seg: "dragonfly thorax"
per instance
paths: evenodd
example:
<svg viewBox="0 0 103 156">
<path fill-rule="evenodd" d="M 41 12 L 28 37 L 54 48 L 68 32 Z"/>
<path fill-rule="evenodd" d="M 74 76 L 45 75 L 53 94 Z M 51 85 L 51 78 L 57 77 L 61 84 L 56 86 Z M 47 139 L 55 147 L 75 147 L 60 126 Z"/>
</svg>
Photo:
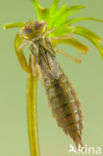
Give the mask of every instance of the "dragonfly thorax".
<svg viewBox="0 0 103 156">
<path fill-rule="evenodd" d="M 27 22 L 25 26 L 20 29 L 19 33 L 20 37 L 23 37 L 24 39 L 31 40 L 35 37 L 37 37 L 44 34 L 46 29 L 47 25 L 45 21 L 35 21 L 37 22 L 33 21 L 28 21 L 30 22 Z"/>
</svg>

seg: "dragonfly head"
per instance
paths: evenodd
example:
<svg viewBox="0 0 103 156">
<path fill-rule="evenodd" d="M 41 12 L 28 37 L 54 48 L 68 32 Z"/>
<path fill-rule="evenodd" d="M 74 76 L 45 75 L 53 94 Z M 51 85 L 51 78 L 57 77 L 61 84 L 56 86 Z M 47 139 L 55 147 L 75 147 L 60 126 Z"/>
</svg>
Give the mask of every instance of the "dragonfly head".
<svg viewBox="0 0 103 156">
<path fill-rule="evenodd" d="M 31 21 L 27 22 L 25 26 L 21 28 L 19 32 L 19 36 L 24 38 L 25 39 L 30 40 L 35 37 L 39 35 L 41 35 L 45 32 L 47 25 L 45 21 L 39 21 L 33 22 L 35 21 Z"/>
</svg>

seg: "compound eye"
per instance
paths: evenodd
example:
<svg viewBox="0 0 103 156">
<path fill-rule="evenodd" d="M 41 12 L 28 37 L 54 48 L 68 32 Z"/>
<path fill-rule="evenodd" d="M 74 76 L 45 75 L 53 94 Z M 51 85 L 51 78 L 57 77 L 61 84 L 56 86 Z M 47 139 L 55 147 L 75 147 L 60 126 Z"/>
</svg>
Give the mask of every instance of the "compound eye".
<svg viewBox="0 0 103 156">
<path fill-rule="evenodd" d="M 42 25 L 43 24 L 39 23 L 35 25 L 35 30 L 39 30 L 42 26 Z"/>
<path fill-rule="evenodd" d="M 19 32 L 19 36 L 24 38 L 28 38 L 26 37 L 30 36 L 31 32 L 32 34 L 32 29 L 23 27 Z"/>
<path fill-rule="evenodd" d="M 24 29 L 24 33 L 26 34 L 30 34 L 32 31 L 32 29 L 28 28 L 26 29 Z"/>
<path fill-rule="evenodd" d="M 43 21 L 38 21 L 36 22 L 35 23 L 34 29 L 36 30 L 43 29 L 47 26 L 47 23 Z"/>
</svg>

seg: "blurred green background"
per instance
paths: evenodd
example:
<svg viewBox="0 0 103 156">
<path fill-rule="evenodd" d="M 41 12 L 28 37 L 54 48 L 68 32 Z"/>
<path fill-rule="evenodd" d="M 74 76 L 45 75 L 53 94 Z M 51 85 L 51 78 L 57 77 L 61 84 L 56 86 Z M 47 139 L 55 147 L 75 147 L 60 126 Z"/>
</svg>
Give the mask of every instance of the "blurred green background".
<svg viewBox="0 0 103 156">
<path fill-rule="evenodd" d="M 27 123 L 26 108 L 26 80 L 27 76 L 20 67 L 14 51 L 14 38 L 18 30 L 19 29 L 15 29 L 4 31 L 2 28 L 3 24 L 10 22 L 25 22 L 31 20 L 35 17 L 34 10 L 32 3 L 28 0 L 7 0 L 9 1 L 0 0 L 0 59 L 0 156 L 30 156 L 29 150 L 28 137 Z M 79 65 L 72 61 L 68 59 L 64 56 L 57 54 L 57 58 L 59 62 L 70 79 L 79 95 L 82 106 L 84 117 L 84 121 L 83 142 L 89 146 L 99 146 L 103 148 L 103 61 L 100 56 L 99 53 L 95 47 L 85 39 L 77 37 L 82 41 L 89 46 L 89 53 L 82 57 L 82 63 L 83 64 Z M 38 116 L 39 136 L 40 148 L 41 156 L 69 156 L 69 145 L 73 143 L 69 136 L 66 136 L 62 131 L 57 125 L 51 114 L 51 111 L 48 105 L 44 89 L 39 79 L 38 88 Z M 98 18 L 103 19 L 103 0 L 61 0 L 60 5 L 67 3 L 68 5 L 81 4 L 85 5 L 88 7 L 76 16 L 89 16 Z M 103 37 L 103 24 L 90 21 L 85 21 L 77 23 L 77 25 L 85 26 L 93 30 L 97 33 Z M 68 52 L 73 55 L 77 56 L 76 50 L 68 46 L 62 45 L 60 48 Z M 52 1 L 44 0 L 39 0 L 43 6 L 50 6 Z M 75 154 L 70 155 L 74 156 Z"/>
</svg>

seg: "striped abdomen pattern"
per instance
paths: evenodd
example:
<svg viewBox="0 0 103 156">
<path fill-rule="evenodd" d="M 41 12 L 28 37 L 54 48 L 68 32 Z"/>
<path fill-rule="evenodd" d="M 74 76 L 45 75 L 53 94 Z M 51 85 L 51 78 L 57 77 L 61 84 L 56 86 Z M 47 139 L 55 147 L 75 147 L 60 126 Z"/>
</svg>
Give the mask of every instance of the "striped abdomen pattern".
<svg viewBox="0 0 103 156">
<path fill-rule="evenodd" d="M 78 99 L 77 93 L 75 91 L 72 85 L 69 81 L 67 77 L 64 73 L 60 66 L 59 67 L 59 78 L 57 79 L 51 79 L 51 78 L 47 76 L 46 72 L 41 70 L 41 73 L 42 79 L 46 92 L 49 104 L 51 108 L 53 116 L 56 120 L 59 127 L 61 127 L 66 134 L 71 136 L 71 137 L 74 141 L 77 147 L 80 143 L 82 146 L 82 140 L 81 138 L 83 126 L 82 119 L 82 114 L 80 102 Z"/>
<path fill-rule="evenodd" d="M 80 102 L 78 99 L 78 97 L 74 89 L 69 81 L 67 77 L 64 73 L 63 71 L 59 66 L 60 75 L 58 80 L 51 80 L 47 78 L 44 79 L 44 84 L 46 91 L 48 99 L 49 104 L 52 110 L 52 113 L 57 122 L 59 127 L 61 127 L 66 134 L 71 136 L 71 137 L 74 141 L 77 147 L 78 147 L 78 144 L 81 144 L 82 146 L 82 142 L 81 138 L 83 126 L 82 119 L 82 115 Z"/>
<path fill-rule="evenodd" d="M 59 127 L 61 127 L 66 134 L 71 136 L 77 147 L 78 147 L 79 144 L 82 145 L 82 141 L 81 136 L 82 135 L 83 123 L 82 118 L 83 120 L 82 114 L 80 102 L 78 99 L 77 93 L 75 91 L 72 85 L 69 81 L 67 77 L 64 73 L 64 72 L 58 63 L 56 59 L 56 56 L 51 56 L 51 54 L 45 49 L 41 46 L 39 44 L 39 51 L 40 49 L 39 56 L 39 60 L 38 65 L 40 73 L 46 92 L 49 104 L 51 108 L 53 116 L 56 120 Z M 48 48 L 49 47 L 53 52 L 53 50 L 49 43 L 49 42 L 46 43 L 49 44 Z"/>
</svg>

